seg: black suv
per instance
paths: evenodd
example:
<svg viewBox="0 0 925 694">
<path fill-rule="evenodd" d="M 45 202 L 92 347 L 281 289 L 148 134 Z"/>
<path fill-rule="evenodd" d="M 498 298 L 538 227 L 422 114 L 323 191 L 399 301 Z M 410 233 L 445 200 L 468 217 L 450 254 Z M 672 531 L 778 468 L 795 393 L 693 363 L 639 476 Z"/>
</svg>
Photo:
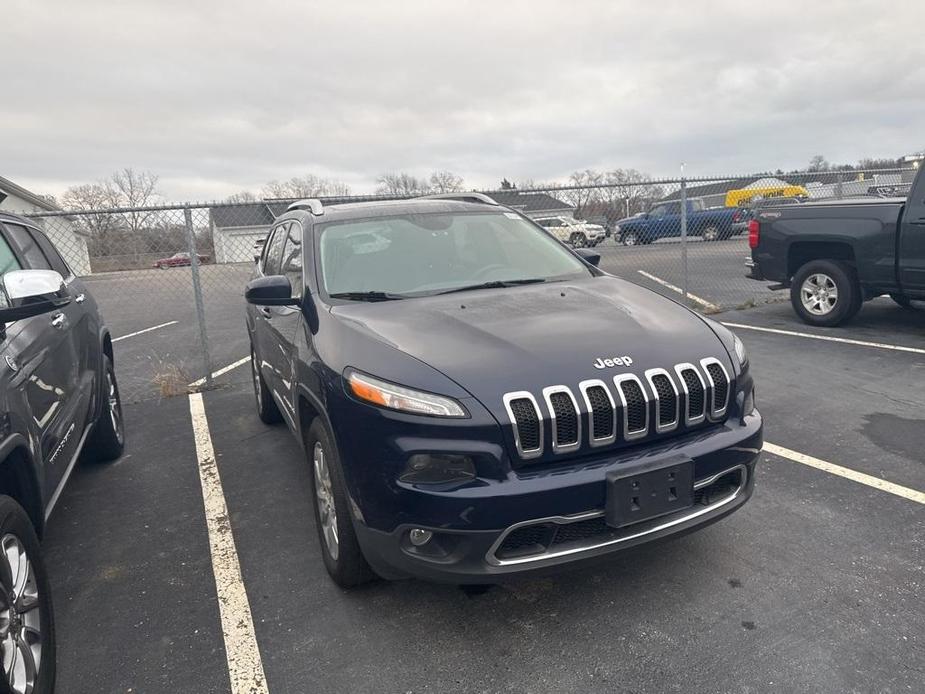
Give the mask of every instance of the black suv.
<svg viewBox="0 0 925 694">
<path fill-rule="evenodd" d="M 55 675 L 55 640 L 51 596 L 38 539 L 71 471 L 83 451 L 96 460 L 113 460 L 122 454 L 124 439 L 121 406 L 113 368 L 112 342 L 91 296 L 41 230 L 24 218 L 0 212 L 0 425 L 0 650 L 3 676 L 0 680 L 0 691 L 47 693 L 53 691 Z"/>
<path fill-rule="evenodd" d="M 357 584 L 375 573 L 387 578 L 414 576 L 457 583 L 489 583 L 518 572 L 585 559 L 703 526 L 739 508 L 752 494 L 754 469 L 762 444 L 762 430 L 744 346 L 729 330 L 669 299 L 600 271 L 594 251 L 569 249 L 529 219 L 476 193 L 461 196 L 323 206 L 317 199 L 293 204 L 275 223 L 245 294 L 258 413 L 265 423 L 283 419 L 303 445 L 313 469 L 313 495 L 323 559 L 331 576 L 341 585 Z"/>
</svg>

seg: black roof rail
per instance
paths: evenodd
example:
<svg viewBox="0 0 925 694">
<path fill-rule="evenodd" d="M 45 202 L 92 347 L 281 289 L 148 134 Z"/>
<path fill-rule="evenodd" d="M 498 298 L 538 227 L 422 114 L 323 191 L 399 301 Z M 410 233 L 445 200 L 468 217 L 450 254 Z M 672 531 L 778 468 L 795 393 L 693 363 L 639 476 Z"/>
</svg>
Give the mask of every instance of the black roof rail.
<svg viewBox="0 0 925 694">
<path fill-rule="evenodd" d="M 474 202 L 492 205 L 500 205 L 497 201 L 485 194 L 476 192 L 450 192 L 446 193 L 438 193 L 419 196 L 416 199 L 454 200 L 464 202 Z"/>
<path fill-rule="evenodd" d="M 324 207 L 320 200 L 316 198 L 310 198 L 297 201 L 291 204 L 287 207 L 287 211 L 300 210 L 308 210 L 313 216 L 322 216 L 324 213 Z"/>
</svg>

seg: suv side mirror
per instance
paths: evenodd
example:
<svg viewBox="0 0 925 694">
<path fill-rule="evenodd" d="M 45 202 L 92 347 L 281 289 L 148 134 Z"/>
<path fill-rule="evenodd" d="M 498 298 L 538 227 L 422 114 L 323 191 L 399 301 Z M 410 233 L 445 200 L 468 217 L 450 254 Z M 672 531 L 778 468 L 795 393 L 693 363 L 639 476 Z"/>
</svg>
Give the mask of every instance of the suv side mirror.
<svg viewBox="0 0 925 694">
<path fill-rule="evenodd" d="M 47 270 L 28 269 L 8 271 L 0 280 L 0 323 L 6 323 L 50 312 L 70 303 L 71 298 L 62 276 L 57 271 Z"/>
<path fill-rule="evenodd" d="M 590 264 L 596 267 L 598 266 L 601 259 L 601 255 L 593 250 L 586 248 L 575 248 L 575 253 Z"/>
<path fill-rule="evenodd" d="M 262 306 L 297 306 L 301 300 L 292 296 L 292 288 L 289 279 L 283 275 L 273 275 L 253 279 L 246 285 L 245 294 L 245 300 L 250 304 Z"/>
</svg>

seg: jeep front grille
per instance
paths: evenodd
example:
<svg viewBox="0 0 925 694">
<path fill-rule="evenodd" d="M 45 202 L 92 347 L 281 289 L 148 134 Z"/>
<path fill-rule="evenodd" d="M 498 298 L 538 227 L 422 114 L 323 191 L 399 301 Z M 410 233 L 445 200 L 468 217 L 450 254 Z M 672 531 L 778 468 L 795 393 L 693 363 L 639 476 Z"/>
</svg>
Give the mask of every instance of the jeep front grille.
<svg viewBox="0 0 925 694">
<path fill-rule="evenodd" d="M 509 418 L 518 455 L 523 459 L 539 458 L 544 454 L 544 440 L 548 430 L 552 453 L 558 455 L 579 450 L 584 442 L 593 447 L 605 446 L 621 441 L 628 442 L 654 434 L 668 433 L 682 426 L 690 427 L 708 420 L 721 421 L 727 412 L 732 386 L 727 370 L 717 358 L 705 358 L 697 364 L 684 363 L 674 366 L 672 371 L 658 368 L 646 371 L 644 381 L 632 374 L 617 375 L 611 382 L 595 379 L 581 382 L 577 388 L 581 404 L 567 385 L 544 387 L 541 396 L 542 410 L 534 394 L 524 391 L 505 394 L 503 401 Z"/>
</svg>

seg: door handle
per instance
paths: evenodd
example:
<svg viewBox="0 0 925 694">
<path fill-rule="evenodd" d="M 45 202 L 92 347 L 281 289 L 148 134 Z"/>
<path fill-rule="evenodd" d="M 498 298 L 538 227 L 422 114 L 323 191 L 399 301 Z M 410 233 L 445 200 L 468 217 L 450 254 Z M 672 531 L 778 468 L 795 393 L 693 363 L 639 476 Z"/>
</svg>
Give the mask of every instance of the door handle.
<svg viewBox="0 0 925 694">
<path fill-rule="evenodd" d="M 61 329 L 65 326 L 66 322 L 66 316 L 62 313 L 58 313 L 53 316 L 51 321 L 51 325 L 56 328 Z"/>
<path fill-rule="evenodd" d="M 86 297 L 84 293 L 79 293 L 75 298 L 75 303 L 79 304 L 84 302 Z"/>
</svg>

